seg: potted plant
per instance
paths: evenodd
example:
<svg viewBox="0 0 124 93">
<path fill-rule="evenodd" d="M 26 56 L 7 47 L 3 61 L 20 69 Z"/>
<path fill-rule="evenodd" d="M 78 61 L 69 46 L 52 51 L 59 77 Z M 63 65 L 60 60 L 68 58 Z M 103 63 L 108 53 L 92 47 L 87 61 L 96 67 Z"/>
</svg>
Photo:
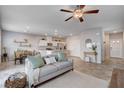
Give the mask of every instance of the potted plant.
<svg viewBox="0 0 124 93">
<path fill-rule="evenodd" d="M 97 55 L 96 48 L 97 50 L 97 45 L 94 43 L 92 43 L 92 49 L 95 53 L 95 55 Z"/>
</svg>

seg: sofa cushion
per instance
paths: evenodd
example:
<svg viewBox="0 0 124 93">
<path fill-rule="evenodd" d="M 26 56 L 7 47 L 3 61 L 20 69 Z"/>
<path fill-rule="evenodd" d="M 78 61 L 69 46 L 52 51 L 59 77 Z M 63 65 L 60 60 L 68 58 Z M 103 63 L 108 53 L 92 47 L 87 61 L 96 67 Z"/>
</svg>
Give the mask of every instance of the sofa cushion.
<svg viewBox="0 0 124 93">
<path fill-rule="evenodd" d="M 66 57 L 65 59 L 65 54 L 62 52 L 58 52 L 57 56 L 58 54 L 58 61 L 65 61 Z"/>
<path fill-rule="evenodd" d="M 53 63 L 57 61 L 56 60 L 55 57 L 50 57 L 50 61 Z"/>
<path fill-rule="evenodd" d="M 66 61 L 60 61 L 62 62 L 57 62 L 52 65 L 56 66 L 59 70 L 67 67 L 72 66 L 72 62 Z"/>
<path fill-rule="evenodd" d="M 57 67 L 53 65 L 48 64 L 50 65 L 46 65 L 40 68 L 40 77 L 42 77 L 55 72 L 57 71 Z"/>
<path fill-rule="evenodd" d="M 47 64 L 51 64 L 52 62 L 49 57 L 48 57 L 44 58 L 44 59 L 46 63 Z"/>
<path fill-rule="evenodd" d="M 37 56 L 29 56 L 27 57 L 28 59 L 31 63 L 33 67 L 33 69 L 38 68 L 45 65 L 45 64 L 43 60 L 40 55 L 35 55 Z"/>
<path fill-rule="evenodd" d="M 47 56 L 51 58 L 51 57 L 55 57 L 55 60 L 58 61 L 58 55 L 54 53 L 50 55 Z"/>
</svg>

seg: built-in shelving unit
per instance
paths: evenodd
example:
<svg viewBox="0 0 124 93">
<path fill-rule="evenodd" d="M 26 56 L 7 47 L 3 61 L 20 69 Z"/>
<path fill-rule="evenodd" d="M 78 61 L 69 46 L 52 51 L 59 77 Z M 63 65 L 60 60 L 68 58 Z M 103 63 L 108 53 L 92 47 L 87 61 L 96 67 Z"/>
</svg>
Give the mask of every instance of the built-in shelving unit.
<svg viewBox="0 0 124 93">
<path fill-rule="evenodd" d="M 45 37 L 45 36 L 41 38 L 39 42 L 39 49 L 53 50 L 65 50 L 66 48 L 66 39 L 65 38 L 53 37 Z"/>
</svg>

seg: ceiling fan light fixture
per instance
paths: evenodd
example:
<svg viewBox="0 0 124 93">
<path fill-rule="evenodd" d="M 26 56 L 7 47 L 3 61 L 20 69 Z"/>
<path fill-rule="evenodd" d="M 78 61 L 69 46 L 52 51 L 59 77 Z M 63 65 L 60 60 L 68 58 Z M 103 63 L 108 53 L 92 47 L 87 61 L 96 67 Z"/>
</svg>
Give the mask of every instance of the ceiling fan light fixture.
<svg viewBox="0 0 124 93">
<path fill-rule="evenodd" d="M 83 11 L 80 9 L 76 9 L 73 14 L 73 15 L 75 18 L 79 18 L 83 16 Z"/>
<path fill-rule="evenodd" d="M 86 14 L 95 14 L 99 12 L 98 8 L 97 10 L 90 10 L 86 11 L 84 10 L 85 6 L 85 5 L 78 5 L 77 8 L 76 7 L 73 11 L 71 10 L 62 9 L 59 11 L 65 12 L 72 13 L 72 16 L 71 16 L 64 21 L 67 21 L 73 18 L 77 19 L 81 22 L 83 22 L 84 21 L 83 16 Z"/>
</svg>

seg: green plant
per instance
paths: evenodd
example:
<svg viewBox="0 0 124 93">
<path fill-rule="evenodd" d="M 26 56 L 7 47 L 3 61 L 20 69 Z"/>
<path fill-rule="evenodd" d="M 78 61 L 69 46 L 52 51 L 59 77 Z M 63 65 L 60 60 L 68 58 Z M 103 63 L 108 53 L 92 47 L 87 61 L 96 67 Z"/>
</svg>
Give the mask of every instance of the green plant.
<svg viewBox="0 0 124 93">
<path fill-rule="evenodd" d="M 92 44 L 92 50 L 95 51 L 96 51 L 97 47 L 97 45 L 96 44 Z"/>
<path fill-rule="evenodd" d="M 94 44 L 92 45 L 92 49 L 95 53 L 95 55 L 97 55 L 96 48 L 97 50 L 97 46 L 98 45 Z"/>
</svg>

